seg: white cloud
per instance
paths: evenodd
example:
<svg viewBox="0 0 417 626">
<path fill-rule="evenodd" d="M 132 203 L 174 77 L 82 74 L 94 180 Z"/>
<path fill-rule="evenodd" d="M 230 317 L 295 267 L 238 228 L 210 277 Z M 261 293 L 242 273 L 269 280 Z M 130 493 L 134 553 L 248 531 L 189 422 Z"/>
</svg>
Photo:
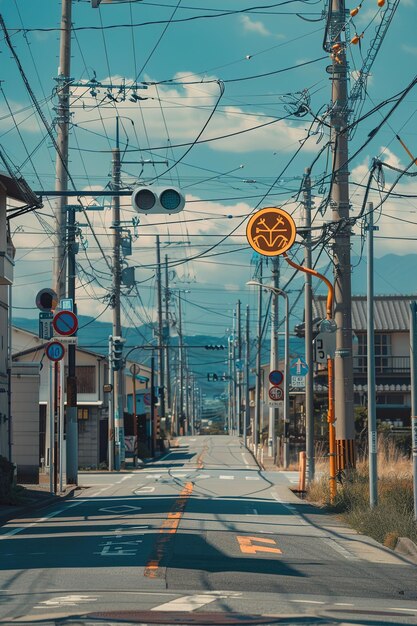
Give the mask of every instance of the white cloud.
<svg viewBox="0 0 417 626">
<path fill-rule="evenodd" d="M 406 44 L 402 44 L 401 47 L 404 51 L 415 56 L 417 56 L 417 47 L 408 45 Z"/>
<path fill-rule="evenodd" d="M 272 34 L 264 25 L 261 21 L 252 20 L 249 16 L 243 15 L 239 18 L 245 32 L 256 33 L 262 36 L 267 37 L 271 36 Z"/>
</svg>

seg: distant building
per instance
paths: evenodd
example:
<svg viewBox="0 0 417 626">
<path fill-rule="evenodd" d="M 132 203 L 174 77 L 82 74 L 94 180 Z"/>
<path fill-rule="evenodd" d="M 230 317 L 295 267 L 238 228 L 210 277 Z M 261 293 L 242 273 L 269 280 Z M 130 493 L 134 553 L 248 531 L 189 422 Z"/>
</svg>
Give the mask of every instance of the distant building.
<svg viewBox="0 0 417 626">
<path fill-rule="evenodd" d="M 410 346 L 409 330 L 410 301 L 417 300 L 417 294 L 406 296 L 375 296 L 374 303 L 375 360 L 376 392 L 376 409 L 377 419 L 390 422 L 398 426 L 409 425 L 411 412 Z M 354 404 L 358 406 L 367 405 L 367 335 L 366 331 L 367 315 L 366 311 L 367 303 L 367 296 L 352 296 L 352 328 L 355 336 L 353 365 L 354 381 Z M 318 393 L 327 391 L 327 369 L 324 365 L 317 371 L 315 379 L 315 388 Z M 326 297 L 316 297 L 313 303 L 313 316 L 326 318 Z"/>
</svg>

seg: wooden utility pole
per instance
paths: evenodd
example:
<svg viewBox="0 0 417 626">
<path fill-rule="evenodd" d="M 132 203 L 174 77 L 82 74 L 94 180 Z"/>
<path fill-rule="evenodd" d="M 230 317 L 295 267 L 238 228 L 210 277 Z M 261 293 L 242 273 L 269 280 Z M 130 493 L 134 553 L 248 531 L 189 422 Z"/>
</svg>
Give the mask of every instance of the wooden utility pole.
<svg viewBox="0 0 417 626">
<path fill-rule="evenodd" d="M 172 412 L 171 381 L 170 358 L 170 333 L 169 306 L 170 298 L 169 283 L 168 260 L 168 256 L 165 255 L 165 321 L 164 329 L 165 341 L 165 370 L 166 392 L 166 408 L 167 414 Z"/>
<path fill-rule="evenodd" d="M 253 441 L 255 458 L 258 454 L 258 447 L 262 437 L 261 428 L 261 389 L 262 385 L 261 376 L 262 372 L 261 367 L 262 332 L 262 287 L 259 287 L 258 296 L 257 343 L 256 368 L 255 406 L 254 429 L 254 434 Z M 262 282 L 263 259 L 261 258 L 259 262 L 259 282 Z"/>
<path fill-rule="evenodd" d="M 333 157 L 333 168 L 330 194 L 333 220 L 335 229 L 333 242 L 334 286 L 335 305 L 334 318 L 337 325 L 336 336 L 336 348 L 334 364 L 336 430 L 338 465 L 339 470 L 355 465 L 353 396 L 353 370 L 351 304 L 351 233 L 349 191 L 348 148 L 348 104 L 347 87 L 348 69 L 347 65 L 345 35 L 346 13 L 344 0 L 332 0 L 329 11 L 328 22 L 328 48 L 332 56 L 332 64 L 328 69 L 331 76 L 332 90 L 332 106 L 330 116 Z"/>
</svg>

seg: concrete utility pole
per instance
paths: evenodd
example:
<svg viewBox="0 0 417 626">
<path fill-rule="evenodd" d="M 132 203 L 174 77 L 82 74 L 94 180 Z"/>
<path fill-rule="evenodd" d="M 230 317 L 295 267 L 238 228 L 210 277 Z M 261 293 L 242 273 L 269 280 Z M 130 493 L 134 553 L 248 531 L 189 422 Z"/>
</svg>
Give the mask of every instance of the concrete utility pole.
<svg viewBox="0 0 417 626">
<path fill-rule="evenodd" d="M 56 156 L 56 174 L 55 191 L 64 192 L 68 190 L 68 157 L 70 110 L 70 89 L 69 85 L 71 56 L 71 24 L 72 0 L 62 0 L 60 36 L 60 50 L 57 83 L 57 91 L 58 101 L 56 122 L 57 128 L 57 143 L 59 151 Z M 55 216 L 55 237 L 53 271 L 54 287 L 58 297 L 58 301 L 64 297 L 66 292 L 66 256 L 65 252 L 67 211 L 66 206 L 69 199 L 65 196 L 60 196 L 57 200 Z"/>
<path fill-rule="evenodd" d="M 336 348 L 334 364 L 335 372 L 335 408 L 338 470 L 355 465 L 353 397 L 353 371 L 351 305 L 351 270 L 350 247 L 351 227 L 349 219 L 350 208 L 349 195 L 348 148 L 348 134 L 346 130 L 348 118 L 347 75 L 346 49 L 344 40 L 346 13 L 344 0 L 332 0 L 328 18 L 328 29 L 330 36 L 330 48 L 332 52 L 332 64 L 328 69 L 331 75 L 332 89 L 332 105 L 330 117 L 333 154 L 333 171 L 331 193 L 332 219 L 336 226 L 333 242 L 333 247 L 335 311 L 334 316 L 337 325 L 336 336 Z"/>
<path fill-rule="evenodd" d="M 158 381 L 160 389 L 160 403 L 161 419 L 165 419 L 165 378 L 164 347 L 163 324 L 162 293 L 161 263 L 160 250 L 160 238 L 158 234 L 156 237 L 157 271 L 157 305 L 158 313 L 158 361 L 159 379 Z"/>
<path fill-rule="evenodd" d="M 180 431 L 176 434 L 185 434 L 184 431 L 181 433 L 181 428 L 184 429 L 184 362 L 183 341 L 182 318 L 182 310 L 181 297 L 179 292 L 178 295 L 178 332 L 180 344 L 179 349 L 179 417 L 178 426 Z"/>
<path fill-rule="evenodd" d="M 57 82 L 57 92 L 58 100 L 56 124 L 57 128 L 57 144 L 59 151 L 56 157 L 56 179 L 55 188 L 57 192 L 68 192 L 68 158 L 70 114 L 70 89 L 69 85 L 71 57 L 71 26 L 72 0 L 62 0 L 61 11 L 61 28 L 59 64 Z M 57 200 L 55 216 L 55 238 L 53 268 L 54 287 L 58 297 L 58 303 L 67 294 L 73 301 L 76 314 L 75 295 L 75 279 L 76 273 L 75 254 L 76 250 L 75 235 L 75 207 L 67 205 L 69 197 L 62 195 Z M 76 354 L 76 345 L 69 344 L 68 349 L 67 403 L 66 414 L 66 433 L 67 457 L 66 478 L 67 484 L 78 485 L 78 430 L 77 407 Z"/>
<path fill-rule="evenodd" d="M 258 297 L 257 342 L 256 369 L 255 403 L 254 432 L 254 453 L 256 458 L 258 454 L 258 447 L 261 440 L 261 376 L 262 372 L 261 367 L 262 330 L 262 288 L 259 286 Z M 259 262 L 259 282 L 262 282 L 263 271 L 263 259 L 261 258 Z"/>
<path fill-rule="evenodd" d="M 169 312 L 170 295 L 169 286 L 168 257 L 169 256 L 165 255 L 165 323 L 164 327 L 165 343 L 165 363 L 166 395 L 166 408 L 167 414 L 172 412 L 171 382 L 170 357 L 170 335 Z"/>
<path fill-rule="evenodd" d="M 237 359 L 235 359 L 236 394 L 236 434 L 240 435 L 242 432 L 242 417 L 241 413 L 242 405 L 242 345 L 241 312 L 241 301 L 238 299 L 236 313 L 237 335 Z"/>
<path fill-rule="evenodd" d="M 278 296 L 277 291 L 271 291 L 270 336 L 270 372 L 279 369 L 278 342 Z M 268 447 L 268 457 L 274 457 L 275 447 L 275 425 L 278 420 L 278 408 L 271 406 L 269 408 Z M 279 257 L 272 257 L 272 286 L 275 290 L 279 288 Z"/>
<path fill-rule="evenodd" d="M 307 480 L 309 485 L 314 480 L 315 466 L 314 425 L 314 374 L 313 351 L 312 316 L 312 284 L 311 274 L 305 273 L 305 284 L 304 288 L 305 300 L 305 312 L 304 316 L 305 338 L 305 358 L 308 369 L 305 385 L 306 447 L 307 475 Z M 306 167 L 303 186 L 304 226 L 306 230 L 304 238 L 305 245 L 304 254 L 304 267 L 311 269 L 312 265 L 311 240 L 311 210 L 312 206 L 310 169 Z"/>
<path fill-rule="evenodd" d="M 368 420 L 369 476 L 369 493 L 370 507 L 372 508 L 376 506 L 378 502 L 377 475 L 377 433 L 376 414 L 375 369 L 374 328 L 374 262 L 373 232 L 378 228 L 374 226 L 373 203 L 368 204 L 366 229 L 368 233 L 367 240 L 367 354 Z"/>
<path fill-rule="evenodd" d="M 250 384 L 250 309 L 248 304 L 246 310 L 246 323 L 245 342 L 246 346 L 245 353 L 245 408 L 244 421 L 243 432 L 244 444 L 247 448 L 247 434 L 250 421 L 250 396 L 249 392 Z"/>
<path fill-rule="evenodd" d="M 111 305 L 113 312 L 113 337 L 122 337 L 120 292 L 121 288 L 120 232 L 121 227 L 120 220 L 120 198 L 118 194 L 121 184 L 120 173 L 121 169 L 119 135 L 119 118 L 116 116 L 116 147 L 112 152 L 112 189 L 115 193 L 112 203 L 113 219 L 112 218 L 113 241 L 112 294 Z M 116 371 L 114 376 L 115 430 L 115 468 L 118 472 L 124 462 L 124 404 L 123 400 L 124 366 Z"/>
<path fill-rule="evenodd" d="M 411 416 L 412 438 L 413 475 L 414 512 L 414 518 L 417 522 L 417 301 L 410 302 L 410 354 L 411 376 Z"/>
</svg>

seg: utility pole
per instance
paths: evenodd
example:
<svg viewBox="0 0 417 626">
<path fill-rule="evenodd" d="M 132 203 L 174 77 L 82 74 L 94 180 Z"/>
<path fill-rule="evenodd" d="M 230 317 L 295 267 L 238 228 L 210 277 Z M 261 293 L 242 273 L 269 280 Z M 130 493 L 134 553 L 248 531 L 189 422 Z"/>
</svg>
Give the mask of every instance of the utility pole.
<svg viewBox="0 0 417 626">
<path fill-rule="evenodd" d="M 410 304 L 410 354 L 411 376 L 411 417 L 412 439 L 413 476 L 414 517 L 414 518 L 417 523 L 417 301 L 412 301 Z"/>
<path fill-rule="evenodd" d="M 117 115 L 116 120 L 116 147 L 112 152 L 112 189 L 115 193 L 112 203 L 113 255 L 112 280 L 112 294 L 111 305 L 113 312 L 113 338 L 122 336 L 120 295 L 121 287 L 120 233 L 120 198 L 118 194 L 121 184 L 120 173 L 121 169 L 119 137 L 119 119 Z M 114 378 L 115 448 L 115 468 L 118 472 L 124 462 L 124 418 L 123 413 L 124 409 L 123 394 L 123 375 L 124 369 L 122 365 L 115 373 Z"/>
<path fill-rule="evenodd" d="M 178 427 L 179 425 L 179 430 L 178 434 L 183 434 L 184 436 L 184 366 L 183 338 L 182 321 L 182 306 L 180 293 L 178 293 L 178 331 L 180 344 L 179 347 L 179 417 L 178 415 L 179 420 Z M 183 430 L 183 432 L 181 433 L 181 427 Z"/>
<path fill-rule="evenodd" d="M 236 391 L 236 419 L 237 423 L 236 426 L 238 435 L 242 434 L 242 417 L 241 413 L 242 403 L 242 352 L 241 319 L 241 301 L 238 299 L 236 315 L 237 319 L 237 360 L 235 360 Z"/>
<path fill-rule="evenodd" d="M 55 191 L 64 192 L 68 190 L 68 157 L 70 110 L 70 89 L 69 85 L 71 57 L 71 26 L 72 0 L 62 0 L 61 10 L 60 46 L 59 64 L 57 82 L 57 92 L 58 100 L 56 124 L 57 128 L 57 143 L 59 150 L 56 156 L 56 174 Z M 65 251 L 67 216 L 66 205 L 68 201 L 67 196 L 59 196 L 57 202 L 55 216 L 55 237 L 54 252 L 53 275 L 58 301 L 64 297 L 66 292 L 66 272 Z"/>
<path fill-rule="evenodd" d="M 279 366 L 278 347 L 278 295 L 276 291 L 271 291 L 271 306 L 270 321 L 271 325 L 270 332 L 270 372 L 277 370 Z M 269 413 L 268 440 L 268 457 L 274 457 L 275 441 L 275 425 L 278 418 L 278 409 L 273 406 L 269 406 Z M 279 288 L 279 257 L 272 257 L 272 286 L 275 290 Z"/>
<path fill-rule="evenodd" d="M 159 381 L 158 381 L 160 389 L 160 403 L 161 419 L 165 419 L 165 377 L 164 348 L 163 325 L 162 293 L 161 263 L 160 252 L 160 238 L 158 234 L 156 237 L 157 269 L 157 288 L 158 322 L 158 359 Z"/>
<path fill-rule="evenodd" d="M 246 323 L 245 342 L 246 346 L 245 355 L 245 408 L 244 423 L 243 432 L 244 444 L 247 448 L 247 434 L 250 421 L 250 396 L 249 392 L 250 382 L 250 364 L 249 366 L 250 358 L 250 309 L 248 304 L 246 310 Z"/>
<path fill-rule="evenodd" d="M 347 78 L 348 72 L 346 54 L 345 35 L 346 13 L 344 0 L 332 0 L 329 11 L 328 22 L 328 30 L 330 37 L 328 44 L 328 50 L 332 51 L 332 64 L 328 69 L 331 75 L 332 89 L 332 103 L 330 115 L 332 150 L 333 148 L 333 172 L 331 186 L 331 194 L 332 220 L 335 225 L 333 245 L 335 311 L 334 316 L 337 325 L 336 336 L 336 349 L 334 362 L 335 376 L 335 408 L 338 469 L 342 470 L 355 465 L 353 393 L 352 323 L 351 318 L 351 261 L 350 257 L 351 239 L 348 156 L 348 134 L 347 130 L 348 116 Z"/>
<path fill-rule="evenodd" d="M 171 381 L 170 358 L 170 335 L 169 312 L 170 295 L 169 286 L 168 257 L 169 256 L 165 255 L 165 327 L 164 325 L 165 333 L 165 375 L 167 395 L 166 395 L 167 413 L 172 413 Z"/>
<path fill-rule="evenodd" d="M 57 91 L 58 101 L 56 122 L 57 126 L 57 140 L 58 152 L 56 158 L 56 177 L 55 190 L 61 192 L 68 191 L 68 164 L 70 109 L 70 98 L 71 28 L 72 0 L 62 0 L 61 9 L 61 27 L 59 64 L 57 82 Z M 76 272 L 75 255 L 76 251 L 75 234 L 75 208 L 67 205 L 69 197 L 62 195 L 57 200 L 55 216 L 55 236 L 53 274 L 56 292 L 58 297 L 58 302 L 67 295 L 72 299 L 75 313 L 76 313 L 75 296 L 75 280 Z M 68 359 L 66 427 L 67 462 L 66 475 L 67 484 L 78 485 L 78 430 L 77 407 L 76 352 L 75 344 L 69 344 L 68 349 Z"/>
<path fill-rule="evenodd" d="M 261 425 L 261 359 L 262 337 L 262 287 L 259 287 L 258 296 L 258 313 L 257 344 L 256 369 L 255 407 L 254 430 L 254 452 L 256 459 L 258 455 L 258 448 L 261 438 L 261 431 L 260 433 Z M 259 282 L 262 282 L 263 259 L 259 259 Z"/>
<path fill-rule="evenodd" d="M 373 203 L 368 203 L 367 219 L 366 228 L 368 234 L 367 239 L 367 356 L 368 418 L 368 443 L 369 465 L 369 491 L 370 507 L 373 508 L 378 504 L 377 473 L 377 436 L 376 413 L 375 380 L 374 316 L 374 248 L 373 244 L 374 232 L 378 227 L 374 227 Z"/>
<path fill-rule="evenodd" d="M 305 387 L 305 408 L 306 442 L 307 481 L 310 485 L 314 479 L 315 469 L 314 420 L 314 374 L 313 351 L 312 320 L 312 279 L 310 273 L 305 273 L 304 296 L 305 294 L 305 317 L 304 321 L 305 333 L 305 358 L 308 369 L 306 376 Z M 311 269 L 312 265 L 311 238 L 311 210 L 312 206 L 310 169 L 306 167 L 303 183 L 303 197 L 305 234 L 304 239 L 305 244 L 304 255 L 304 267 Z"/>
</svg>

